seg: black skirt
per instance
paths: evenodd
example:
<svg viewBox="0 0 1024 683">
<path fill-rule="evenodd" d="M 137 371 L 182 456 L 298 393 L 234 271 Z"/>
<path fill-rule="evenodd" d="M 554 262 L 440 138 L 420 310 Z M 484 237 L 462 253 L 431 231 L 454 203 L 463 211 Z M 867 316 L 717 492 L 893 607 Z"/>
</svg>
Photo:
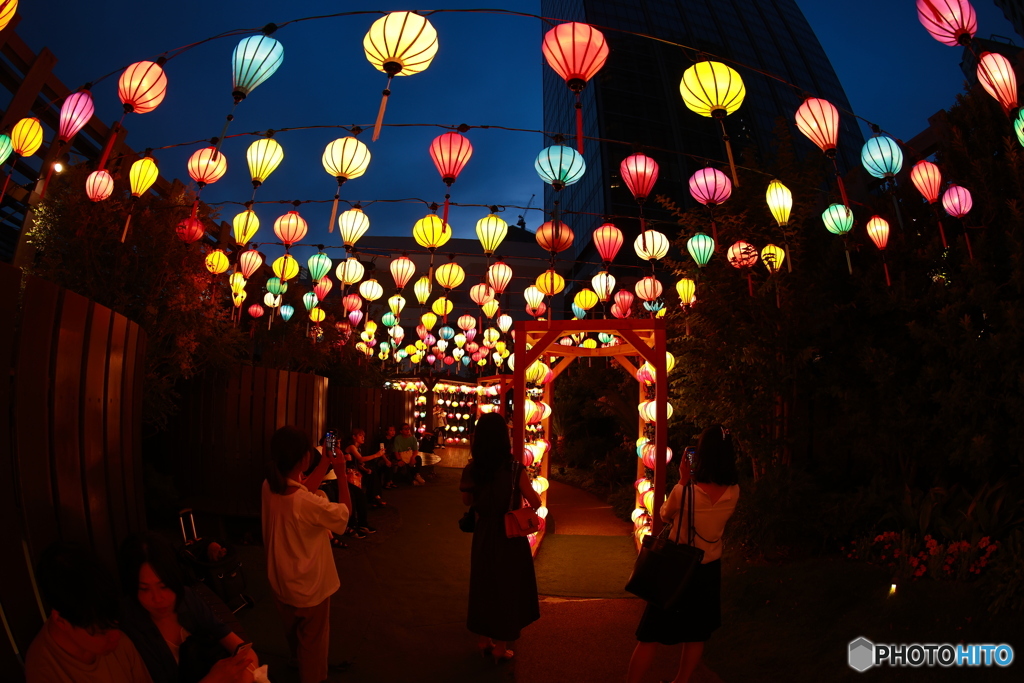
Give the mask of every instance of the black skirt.
<svg viewBox="0 0 1024 683">
<path fill-rule="evenodd" d="M 704 642 L 709 640 L 714 630 L 721 626 L 721 560 L 715 560 L 696 568 L 679 606 L 675 610 L 667 611 L 649 603 L 636 630 L 637 640 L 643 642 L 654 642 L 670 645 L 686 642 Z"/>
</svg>

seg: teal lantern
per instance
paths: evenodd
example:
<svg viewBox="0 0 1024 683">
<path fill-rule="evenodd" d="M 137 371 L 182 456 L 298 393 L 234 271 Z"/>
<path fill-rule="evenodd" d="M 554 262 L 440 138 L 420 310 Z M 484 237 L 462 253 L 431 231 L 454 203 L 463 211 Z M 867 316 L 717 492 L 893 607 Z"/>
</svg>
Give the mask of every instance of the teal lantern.
<svg viewBox="0 0 1024 683">
<path fill-rule="evenodd" d="M 1019 112 L 1017 117 L 1014 121 L 1013 126 L 1015 132 L 1019 143 L 1024 147 L 1024 107 Z M 6 155 L 10 153 L 10 151 L 0 155 L 4 159 L 6 159 Z M 0 143 L 2 143 L 2 139 L 7 136 L 0 136 Z M 9 149 L 9 140 L 7 143 Z"/>
<path fill-rule="evenodd" d="M 471 359 L 469 356 L 462 356 L 461 361 L 463 365 L 468 367 L 470 365 Z M 460 426 L 460 430 L 462 429 Z"/>
<path fill-rule="evenodd" d="M 901 171 L 903 160 L 903 154 L 896 141 L 885 135 L 876 135 L 868 140 L 862 148 L 861 157 L 862 164 L 871 175 L 877 178 L 891 178 Z"/>
<path fill-rule="evenodd" d="M 715 250 L 715 242 L 711 237 L 704 233 L 698 232 L 687 241 L 687 250 L 699 267 L 703 267 L 707 264 Z"/>
<path fill-rule="evenodd" d="M 7 134 L 0 134 L 0 165 L 6 162 L 13 150 L 13 147 L 11 139 Z"/>
<path fill-rule="evenodd" d="M 831 233 L 837 235 L 845 235 L 850 232 L 853 226 L 854 218 L 852 211 L 846 205 L 835 203 L 829 206 L 822 214 L 822 219 L 827 230 Z"/>
<path fill-rule="evenodd" d="M 388 311 L 383 314 L 382 318 L 382 322 L 385 326 L 389 328 L 394 327 L 398 323 L 398 319 L 392 311 Z"/>
<path fill-rule="evenodd" d="M 386 354 L 390 351 L 390 344 L 386 341 L 382 341 L 379 346 L 380 352 Z"/>
<path fill-rule="evenodd" d="M 267 291 L 273 295 L 278 296 L 283 295 L 287 290 L 288 286 L 286 282 L 277 277 L 272 277 L 267 280 L 266 287 Z"/>
<path fill-rule="evenodd" d="M 656 313 L 664 308 L 664 303 L 660 299 L 655 301 L 645 301 L 643 305 L 646 310 Z"/>
<path fill-rule="evenodd" d="M 319 281 L 330 272 L 332 265 L 332 261 L 325 253 L 319 252 L 310 257 L 307 262 L 310 278 L 315 283 Z"/>
<path fill-rule="evenodd" d="M 603 344 L 610 344 L 615 339 L 614 335 L 602 332 L 598 334 L 599 341 Z"/>
<path fill-rule="evenodd" d="M 442 339 L 446 340 L 450 340 L 454 338 L 455 334 L 454 329 L 446 325 L 439 329 L 439 335 Z"/>
<path fill-rule="evenodd" d="M 233 96 L 236 104 L 246 98 L 250 92 L 276 72 L 283 60 L 283 47 L 280 42 L 267 35 L 258 35 L 243 39 L 237 46 L 232 56 L 233 84 Z"/>
<path fill-rule="evenodd" d="M 290 305 L 285 304 L 280 307 L 279 312 L 281 318 L 286 322 L 290 320 L 294 313 L 294 308 Z"/>
<path fill-rule="evenodd" d="M 578 319 L 582 319 L 586 317 L 586 311 L 580 307 L 576 303 L 572 303 L 571 306 L 573 313 Z"/>
<path fill-rule="evenodd" d="M 307 292 L 307 293 L 303 295 L 302 300 L 307 312 L 318 306 L 319 300 L 315 293 L 311 292 Z"/>
<path fill-rule="evenodd" d="M 556 145 L 545 148 L 538 156 L 535 162 L 535 169 L 543 181 L 552 185 L 555 191 L 559 191 L 565 187 L 578 181 L 586 171 L 586 165 L 582 156 L 576 150 L 571 147 Z"/>
</svg>

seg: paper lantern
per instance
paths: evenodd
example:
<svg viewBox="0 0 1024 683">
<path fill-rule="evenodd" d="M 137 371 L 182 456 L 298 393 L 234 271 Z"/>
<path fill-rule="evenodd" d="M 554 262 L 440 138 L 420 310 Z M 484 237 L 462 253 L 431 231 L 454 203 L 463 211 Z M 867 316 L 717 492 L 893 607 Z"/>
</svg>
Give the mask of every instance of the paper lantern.
<svg viewBox="0 0 1024 683">
<path fill-rule="evenodd" d="M 190 177 L 196 182 L 200 189 L 220 179 L 227 171 L 226 155 L 222 154 L 213 146 L 209 146 L 196 151 L 189 158 L 187 168 Z"/>
<path fill-rule="evenodd" d="M 497 323 L 499 328 L 503 333 L 507 333 L 512 326 L 513 322 L 512 317 L 506 314 L 502 314 L 498 319 Z"/>
<path fill-rule="evenodd" d="M 146 156 L 134 162 L 130 168 L 129 175 L 129 180 L 132 196 L 138 198 L 148 191 L 157 180 L 159 173 L 155 160 L 151 157 Z"/>
<path fill-rule="evenodd" d="M 533 285 L 529 285 L 524 290 L 523 295 L 529 308 L 538 309 L 543 301 L 544 293 L 537 287 Z"/>
<path fill-rule="evenodd" d="M 499 303 L 496 299 L 492 299 L 481 305 L 482 311 L 486 317 L 491 318 L 497 313 L 500 307 Z"/>
<path fill-rule="evenodd" d="M 871 175 L 877 178 L 890 178 L 899 173 L 902 167 L 903 157 L 902 151 L 896 141 L 885 135 L 876 135 L 868 140 L 862 148 L 861 157 L 862 164 Z"/>
<path fill-rule="evenodd" d="M 19 120 L 13 127 L 10 137 L 14 152 L 23 157 L 28 157 L 34 155 L 40 147 L 43 141 L 43 130 L 38 118 L 27 117 Z"/>
<path fill-rule="evenodd" d="M 580 95 L 586 84 L 605 64 L 609 51 L 603 34 L 588 24 L 576 22 L 570 22 L 558 25 L 546 32 L 542 42 L 542 52 L 548 65 L 562 77 L 569 88 L 576 96 L 576 134 L 579 153 L 583 153 L 583 125 Z"/>
<path fill-rule="evenodd" d="M 275 73 L 283 61 L 283 47 L 280 42 L 267 35 L 258 35 L 242 39 L 236 47 L 232 55 L 233 97 L 236 104 L 242 101 L 259 85 Z"/>
<path fill-rule="evenodd" d="M 1013 124 L 1014 130 L 1019 143 L 1024 147 L 1024 108 L 1018 112 Z M 0 154 L 0 159 L 5 158 L 1 152 Z"/>
<path fill-rule="evenodd" d="M 229 286 L 233 294 L 237 294 L 243 291 L 246 285 L 246 280 L 243 274 L 239 272 L 234 272 L 229 277 Z"/>
<path fill-rule="evenodd" d="M 276 235 L 284 244 L 286 248 L 305 237 L 308 230 L 308 223 L 299 215 L 298 211 L 293 210 L 279 217 L 275 222 L 273 228 Z"/>
<path fill-rule="evenodd" d="M 485 253 L 489 256 L 493 255 L 501 243 L 506 237 L 508 229 L 508 224 L 504 220 L 492 213 L 476 222 L 476 233 L 478 238 Z"/>
<path fill-rule="evenodd" d="M 93 115 L 95 109 L 92 96 L 88 90 L 82 90 L 68 95 L 61 107 L 59 118 L 58 140 L 67 143 L 86 125 Z"/>
<path fill-rule="evenodd" d="M 785 259 L 785 251 L 781 248 L 773 244 L 769 244 L 761 250 L 761 260 L 769 271 L 773 274 L 778 272 Z"/>
<path fill-rule="evenodd" d="M 266 288 L 268 292 L 277 296 L 282 295 L 287 291 L 288 287 L 287 283 L 282 281 L 279 277 L 272 277 L 267 279 Z"/>
<path fill-rule="evenodd" d="M 387 86 L 384 90 L 372 138 L 375 142 L 379 137 L 392 80 L 396 76 L 406 76 L 421 72 L 428 68 L 438 49 L 437 32 L 426 18 L 412 12 L 391 12 L 373 23 L 363 40 L 364 52 L 368 61 L 377 69 L 388 75 Z"/>
<path fill-rule="evenodd" d="M 466 137 L 455 131 L 449 131 L 435 138 L 430 145 L 429 152 L 434 164 L 446 185 L 450 187 L 461 172 L 472 155 L 472 145 Z"/>
<path fill-rule="evenodd" d="M 702 61 L 686 69 L 680 84 L 680 91 L 685 105 L 692 111 L 706 117 L 723 118 L 737 110 L 742 103 L 745 96 L 745 87 L 739 74 L 732 68 L 720 62 Z"/>
<path fill-rule="evenodd" d="M 159 62 L 141 61 L 127 67 L 119 79 L 118 86 L 118 94 L 126 113 L 132 112 L 141 114 L 153 111 L 163 100 L 166 94 L 167 84 L 167 78 Z"/>
<path fill-rule="evenodd" d="M 342 305 L 344 310 L 348 313 L 361 309 L 363 303 L 361 298 L 358 294 L 350 293 L 342 298 Z"/>
<path fill-rule="evenodd" d="M 743 241 L 738 241 L 728 248 L 727 259 L 730 265 L 736 268 L 752 268 L 756 263 L 758 259 L 758 251 L 753 245 Z"/>
<path fill-rule="evenodd" d="M 648 230 L 638 235 L 634 243 L 634 249 L 638 257 L 644 260 L 652 261 L 661 259 L 666 255 L 669 247 L 669 243 L 668 239 L 664 234 L 654 230 Z"/>
<path fill-rule="evenodd" d="M 432 312 L 426 312 L 421 315 L 420 319 L 423 326 L 428 330 L 433 328 L 437 321 L 437 316 Z"/>
<path fill-rule="evenodd" d="M 657 279 L 652 276 L 646 276 L 638 281 L 634 288 L 638 297 L 645 301 L 654 301 L 662 295 L 663 289 L 661 284 Z"/>
<path fill-rule="evenodd" d="M 254 188 L 258 188 L 277 168 L 283 160 L 284 154 L 282 146 L 274 138 L 266 137 L 255 141 L 247 148 L 246 157 L 248 167 Z"/>
<path fill-rule="evenodd" d="M 280 296 L 276 296 L 268 291 L 264 296 L 264 305 L 270 308 L 277 308 L 281 305 L 282 301 Z"/>
<path fill-rule="evenodd" d="M 494 291 L 492 287 L 485 283 L 479 283 L 470 288 L 470 299 L 476 304 L 482 306 L 489 301 L 494 300 Z"/>
<path fill-rule="evenodd" d="M 634 154 L 624 159 L 620 164 L 620 174 L 636 200 L 642 204 L 649 195 L 658 177 L 659 169 L 658 164 L 651 158 L 642 154 Z"/>
<path fill-rule="evenodd" d="M 0 4 L 0 31 L 7 27 L 15 15 L 18 5 L 18 0 L 6 0 Z"/>
<path fill-rule="evenodd" d="M 431 213 L 416 222 L 413 228 L 413 236 L 418 245 L 433 251 L 447 243 L 451 239 L 452 231 L 449 225 L 435 214 Z"/>
<path fill-rule="evenodd" d="M 395 294 L 388 298 L 388 304 L 390 310 L 396 317 L 400 316 L 406 304 L 406 299 L 399 294 Z"/>
<path fill-rule="evenodd" d="M 232 222 L 233 232 L 236 243 L 240 246 L 244 246 L 256 233 L 259 227 L 260 223 L 258 218 L 254 211 L 248 209 L 234 216 Z"/>
<path fill-rule="evenodd" d="M 114 187 L 114 182 L 109 172 L 103 169 L 90 173 L 86 181 L 86 193 L 90 200 L 94 202 L 104 201 L 112 194 Z"/>
<path fill-rule="evenodd" d="M 313 290 L 314 293 L 320 301 L 324 301 L 327 297 L 329 293 L 333 288 L 333 283 L 329 276 L 325 275 L 318 280 L 314 280 L 315 284 Z"/>
<path fill-rule="evenodd" d="M 10 136 L 4 134 L 0 134 L 0 165 L 6 162 L 13 151 L 13 145 Z"/>
<path fill-rule="evenodd" d="M 607 302 L 615 288 L 616 280 L 611 274 L 606 271 L 601 271 L 593 277 L 591 281 L 592 286 L 595 293 L 601 302 Z"/>
<path fill-rule="evenodd" d="M 248 309 L 249 315 L 253 318 L 261 318 L 264 314 L 264 309 L 259 303 L 253 303 Z"/>
<path fill-rule="evenodd" d="M 911 170 L 910 174 L 911 180 L 918 191 L 929 203 L 934 203 L 938 201 L 942 180 L 942 176 L 941 171 L 937 165 L 927 160 L 921 160 L 916 163 Z"/>
<path fill-rule="evenodd" d="M 355 244 L 367 231 L 370 226 L 370 222 L 364 211 L 360 207 L 356 206 L 341 213 L 338 219 L 339 230 L 344 246 L 351 251 Z"/>
<path fill-rule="evenodd" d="M 598 295 L 592 290 L 588 288 L 583 288 L 574 296 L 574 303 L 585 311 L 589 311 L 591 309 L 598 303 L 599 299 Z"/>
<path fill-rule="evenodd" d="M 316 307 L 317 307 L 320 301 L 315 292 L 306 292 L 302 298 L 303 304 L 307 311 L 310 311 Z"/>
<path fill-rule="evenodd" d="M 628 309 L 632 304 L 634 300 L 633 294 L 626 290 L 621 290 L 615 293 L 614 299 L 615 303 L 622 307 L 624 309 Z"/>
<path fill-rule="evenodd" d="M 287 253 L 274 261 L 272 265 L 272 269 L 276 277 L 283 281 L 287 281 L 298 275 L 299 269 L 298 262 L 291 255 Z"/>
<path fill-rule="evenodd" d="M 676 289 L 680 299 L 680 304 L 685 307 L 691 306 L 696 302 L 695 289 L 695 281 L 689 278 L 681 278 L 676 284 Z"/>
<path fill-rule="evenodd" d="M 785 227 L 788 223 L 793 203 L 791 191 L 779 181 L 774 178 L 769 184 L 766 193 L 766 200 L 771 213 L 780 227 Z"/>
<path fill-rule="evenodd" d="M 593 231 L 593 242 L 604 263 L 608 264 L 613 261 L 623 242 L 623 234 L 616 226 L 611 223 L 605 223 Z"/>
<path fill-rule="evenodd" d="M 837 108 L 828 101 L 820 98 L 809 97 L 801 104 L 796 113 L 796 123 L 798 130 L 815 144 L 829 157 L 834 157 L 838 143 L 839 125 L 839 114 Z"/>
<path fill-rule="evenodd" d="M 309 257 L 307 261 L 307 266 L 310 279 L 315 282 L 319 280 L 328 274 L 332 266 L 332 260 L 324 252 L 317 252 Z"/>
<path fill-rule="evenodd" d="M 586 171 L 586 164 L 581 154 L 571 147 L 556 145 L 545 148 L 535 160 L 535 169 L 543 181 L 550 184 L 556 192 L 578 181 Z"/>
<path fill-rule="evenodd" d="M 438 297 L 432 304 L 431 309 L 436 315 L 444 317 L 448 315 L 453 309 L 453 304 L 447 297 Z"/>
<path fill-rule="evenodd" d="M 879 250 L 884 252 L 886 248 L 890 231 L 890 227 L 887 221 L 876 215 L 871 218 L 866 225 L 866 229 L 869 237 Z M 883 255 L 883 266 L 885 274 L 887 286 L 891 286 L 890 274 Z"/>
<path fill-rule="evenodd" d="M 691 195 L 700 203 L 712 207 L 722 204 L 731 196 L 732 184 L 727 175 L 716 169 L 709 167 L 698 170 L 688 182 Z"/>
<path fill-rule="evenodd" d="M 844 235 L 850 232 L 853 226 L 854 218 L 852 211 L 845 205 L 836 203 L 831 205 L 823 212 L 822 217 L 823 222 L 826 228 L 830 233 L 838 235 Z"/>
<path fill-rule="evenodd" d="M 564 288 L 565 283 L 564 278 L 552 269 L 550 269 L 539 275 L 535 283 L 536 288 L 540 290 L 545 296 L 553 296 L 561 292 Z"/>
<path fill-rule="evenodd" d="M 335 272 L 337 277 L 346 287 L 357 283 L 364 277 L 365 269 L 361 262 L 355 257 L 350 257 L 338 264 Z"/>
<path fill-rule="evenodd" d="M 390 271 L 395 283 L 397 289 L 401 291 L 411 278 L 415 271 L 415 263 L 404 254 L 397 259 L 393 259 L 390 264 Z"/>
<path fill-rule="evenodd" d="M 975 11 L 968 0 L 917 0 L 917 8 L 919 20 L 933 38 L 944 44 L 951 46 L 968 46 L 977 30 L 977 24 Z"/>
<path fill-rule="evenodd" d="M 175 231 L 178 238 L 187 244 L 191 244 L 202 238 L 205 234 L 205 229 L 201 220 L 194 217 L 188 216 L 176 226 Z"/>
<path fill-rule="evenodd" d="M 488 267 L 487 274 L 487 280 L 497 295 L 501 295 L 504 291 L 510 282 L 512 277 L 512 269 L 503 262 L 499 261 Z"/>
<path fill-rule="evenodd" d="M 1003 109 L 1008 114 L 1017 107 L 1017 89 L 1015 73 L 1012 64 L 1008 58 L 998 53 L 983 52 L 979 59 L 977 70 L 978 79 L 986 91 L 999 102 Z"/>
<path fill-rule="evenodd" d="M 280 309 L 279 313 L 281 318 L 286 322 L 290 320 L 294 313 L 294 307 L 288 304 L 280 305 Z"/>
<path fill-rule="evenodd" d="M 464 331 L 467 331 L 476 327 L 476 320 L 472 315 L 465 314 L 460 316 L 457 322 L 460 329 Z M 456 342 L 460 347 L 465 343 L 466 339 L 464 335 L 455 335 Z M 462 341 L 460 344 L 457 338 L 462 337 Z"/>
<path fill-rule="evenodd" d="M 337 179 L 339 185 L 344 182 L 364 175 L 370 162 L 371 155 L 366 145 L 354 137 L 349 136 L 332 141 L 326 146 L 322 158 L 322 164 L 326 172 Z"/>
<path fill-rule="evenodd" d="M 699 267 L 704 267 L 708 262 L 714 252 L 715 246 L 715 241 L 709 236 L 703 233 L 698 232 L 687 241 L 687 250 Z"/>
<path fill-rule="evenodd" d="M 321 323 L 325 318 L 325 313 L 322 309 L 317 307 L 310 310 L 309 315 L 310 320 L 315 323 Z"/>
<path fill-rule="evenodd" d="M 215 249 L 208 254 L 204 261 L 206 267 L 209 272 L 214 275 L 218 275 L 224 273 L 230 265 L 229 260 L 225 252 L 219 249 Z"/>
<path fill-rule="evenodd" d="M 380 298 L 383 294 L 383 288 L 376 279 L 369 279 L 360 283 L 359 288 L 360 295 L 366 300 L 372 302 Z"/>
<path fill-rule="evenodd" d="M 431 295 L 432 289 L 432 284 L 429 275 L 423 275 L 418 279 L 414 285 L 414 294 L 418 302 L 421 306 L 424 305 Z"/>
<path fill-rule="evenodd" d="M 942 196 L 942 203 L 943 207 L 948 214 L 954 217 L 962 219 L 971 210 L 973 203 L 971 194 L 966 188 L 956 185 L 950 185 Z"/>
<path fill-rule="evenodd" d="M 535 238 L 538 244 L 545 250 L 553 253 L 557 253 L 568 249 L 572 244 L 574 239 L 574 235 L 571 228 L 562 221 L 547 221 L 538 228 Z"/>
<path fill-rule="evenodd" d="M 464 281 L 465 275 L 465 270 L 453 260 L 438 267 L 435 273 L 436 281 L 445 289 L 449 291 L 458 287 Z"/>
</svg>

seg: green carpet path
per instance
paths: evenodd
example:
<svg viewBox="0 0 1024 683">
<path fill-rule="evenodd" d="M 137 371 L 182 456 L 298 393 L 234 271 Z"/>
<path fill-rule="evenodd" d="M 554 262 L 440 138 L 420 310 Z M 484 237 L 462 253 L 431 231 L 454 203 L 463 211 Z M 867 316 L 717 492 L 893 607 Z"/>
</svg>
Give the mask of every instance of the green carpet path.
<svg viewBox="0 0 1024 683">
<path fill-rule="evenodd" d="M 523 637 L 511 647 L 517 652 L 514 661 L 499 666 L 479 656 L 475 636 L 465 629 L 471 535 L 459 532 L 456 522 L 464 511 L 458 491 L 459 470 L 440 468 L 427 486 L 402 488 L 387 492 L 388 507 L 371 511 L 371 522 L 379 531 L 363 540 L 348 539 L 349 548 L 333 552 L 342 585 L 331 601 L 331 663 L 351 662 L 346 672 L 332 672 L 330 680 L 387 683 L 443 683 L 514 681 L 525 683 L 623 682 L 635 639 L 633 633 L 645 603 L 621 591 L 634 557 L 628 537 L 550 535 L 542 545 L 536 563 L 541 594 L 541 619 L 524 630 Z M 262 546 L 239 548 L 256 606 L 237 615 L 275 683 L 293 683 L 298 674 L 288 666 L 287 643 L 269 592 Z M 672 678 L 678 649 L 662 647 L 648 681 Z M 702 667 L 692 683 L 714 683 L 720 680 Z"/>
</svg>

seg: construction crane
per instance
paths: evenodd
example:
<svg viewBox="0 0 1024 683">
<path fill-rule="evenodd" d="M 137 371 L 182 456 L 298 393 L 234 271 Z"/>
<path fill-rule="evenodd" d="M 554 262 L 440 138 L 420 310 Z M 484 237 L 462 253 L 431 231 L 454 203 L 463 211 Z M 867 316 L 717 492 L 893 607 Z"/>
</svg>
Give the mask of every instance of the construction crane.
<svg viewBox="0 0 1024 683">
<path fill-rule="evenodd" d="M 527 230 L 526 221 L 524 215 L 530 208 L 531 207 L 536 195 L 532 194 L 530 199 L 527 205 L 524 210 L 524 214 L 523 215 L 519 215 L 517 225 L 520 229 Z"/>
</svg>

